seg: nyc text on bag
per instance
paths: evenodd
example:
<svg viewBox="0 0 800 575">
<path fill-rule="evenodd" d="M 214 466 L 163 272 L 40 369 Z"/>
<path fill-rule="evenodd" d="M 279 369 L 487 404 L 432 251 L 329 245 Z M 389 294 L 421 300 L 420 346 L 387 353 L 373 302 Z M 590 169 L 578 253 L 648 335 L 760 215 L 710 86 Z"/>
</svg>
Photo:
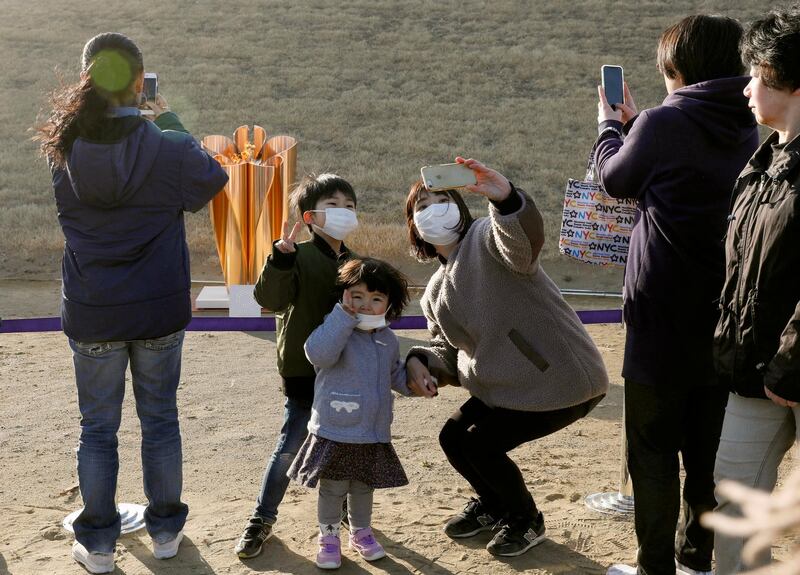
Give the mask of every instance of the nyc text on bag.
<svg viewBox="0 0 800 575">
<path fill-rule="evenodd" d="M 594 147 L 588 161 L 586 176 L 584 180 L 569 179 L 566 186 L 559 243 L 560 253 L 589 264 L 624 267 L 627 260 L 628 248 L 636 213 L 636 199 L 619 199 L 609 196 L 595 177 Z"/>
</svg>

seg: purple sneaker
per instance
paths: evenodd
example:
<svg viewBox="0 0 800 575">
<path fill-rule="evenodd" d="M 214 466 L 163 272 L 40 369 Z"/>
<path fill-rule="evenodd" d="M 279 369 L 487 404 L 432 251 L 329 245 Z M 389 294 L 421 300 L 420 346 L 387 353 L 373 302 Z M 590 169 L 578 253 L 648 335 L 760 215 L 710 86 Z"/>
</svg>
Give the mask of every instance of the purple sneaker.
<svg viewBox="0 0 800 575">
<path fill-rule="evenodd" d="M 321 536 L 321 534 L 318 539 L 319 549 L 316 559 L 316 565 L 322 569 L 338 569 L 341 565 L 341 557 L 340 540 L 338 536 L 334 535 Z"/>
<path fill-rule="evenodd" d="M 385 557 L 386 554 L 384 549 L 375 539 L 371 528 L 363 528 L 354 533 L 351 533 L 349 539 L 349 545 L 351 549 L 355 549 L 366 561 L 373 561 Z"/>
</svg>

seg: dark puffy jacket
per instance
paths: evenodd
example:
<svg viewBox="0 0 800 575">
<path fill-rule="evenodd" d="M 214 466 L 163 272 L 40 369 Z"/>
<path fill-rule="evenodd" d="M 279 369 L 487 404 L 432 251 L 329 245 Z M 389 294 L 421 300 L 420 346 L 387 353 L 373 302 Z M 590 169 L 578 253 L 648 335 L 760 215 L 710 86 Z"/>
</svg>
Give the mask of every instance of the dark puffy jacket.
<svg viewBox="0 0 800 575">
<path fill-rule="evenodd" d="M 642 112 L 626 126 L 627 136 L 624 142 L 611 131 L 603 133 L 597 146 L 598 170 L 603 184 L 610 196 L 637 198 L 638 214 L 632 235 L 624 282 L 624 315 L 627 326 L 623 376 L 640 384 L 669 386 L 710 384 L 715 382 L 712 354 L 713 336 L 718 317 L 717 301 L 724 278 L 723 236 L 734 182 L 759 143 L 756 124 L 742 91 L 750 79 L 741 77 L 712 80 L 680 88 L 667 96 L 662 105 Z"/>
<path fill-rule="evenodd" d="M 74 142 L 65 167 L 51 170 L 59 221 L 65 237 L 62 265 L 62 328 L 67 336 L 81 342 L 122 341 L 160 337 L 184 328 L 191 318 L 189 255 L 186 243 L 183 212 L 200 210 L 227 183 L 227 175 L 218 163 L 202 150 L 191 135 L 178 131 L 162 131 L 158 126 L 137 116 L 115 119 L 107 141 L 93 141 L 80 137 Z M 161 115 L 174 126 L 181 126 L 173 113 Z"/>
<path fill-rule="evenodd" d="M 764 386 L 784 399 L 800 401 L 800 199 L 800 136 L 773 155 L 773 147 L 779 137 L 776 132 L 764 142 L 739 177 L 728 226 L 726 245 L 727 274 L 720 302 L 721 315 L 715 334 L 715 362 L 721 380 L 734 392 L 745 397 L 765 398 Z"/>
<path fill-rule="evenodd" d="M 264 266 L 254 289 L 254 296 L 257 302 L 265 308 L 275 313 L 277 338 L 277 369 L 282 378 L 283 391 L 287 397 L 309 401 L 313 400 L 316 371 L 307 358 L 303 347 L 308 337 L 323 321 L 341 297 L 342 291 L 337 285 L 338 266 L 354 256 L 343 243 L 337 255 L 324 239 L 312 233 L 312 240 L 297 243 L 295 252 L 284 254 L 274 247 Z"/>
</svg>

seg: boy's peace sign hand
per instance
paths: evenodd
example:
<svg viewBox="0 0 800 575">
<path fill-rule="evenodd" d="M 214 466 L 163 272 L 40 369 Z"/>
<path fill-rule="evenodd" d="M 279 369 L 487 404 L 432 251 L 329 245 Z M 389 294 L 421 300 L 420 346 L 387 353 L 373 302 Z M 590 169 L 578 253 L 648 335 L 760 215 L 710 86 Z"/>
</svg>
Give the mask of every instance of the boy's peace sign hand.
<svg viewBox="0 0 800 575">
<path fill-rule="evenodd" d="M 281 239 L 276 244 L 276 248 L 281 252 L 286 254 L 296 252 L 295 244 L 295 240 L 301 228 L 300 222 L 296 222 L 290 232 L 289 229 L 289 222 L 285 221 L 283 224 L 283 229 Z"/>
<path fill-rule="evenodd" d="M 490 200 L 499 202 L 504 200 L 511 194 L 511 186 L 507 178 L 498 172 L 487 167 L 477 160 L 456 157 L 456 163 L 462 164 L 473 171 L 478 182 L 474 185 L 469 185 L 465 187 L 467 191 L 485 196 Z"/>
<path fill-rule="evenodd" d="M 352 297 L 350 293 L 349 289 L 344 289 L 343 293 L 341 305 L 344 310 L 349 314 L 354 317 L 358 314 L 357 313 L 353 306 Z"/>
</svg>

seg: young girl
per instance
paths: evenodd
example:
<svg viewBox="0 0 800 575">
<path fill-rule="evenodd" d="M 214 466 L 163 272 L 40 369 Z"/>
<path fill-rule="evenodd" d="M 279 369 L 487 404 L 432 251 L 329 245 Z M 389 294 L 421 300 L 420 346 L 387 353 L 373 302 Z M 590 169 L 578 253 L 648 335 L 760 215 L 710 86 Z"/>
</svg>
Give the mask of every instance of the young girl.
<svg viewBox="0 0 800 575">
<path fill-rule="evenodd" d="M 341 565 L 339 530 L 343 500 L 347 496 L 350 529 L 349 546 L 369 561 L 385 557 L 385 551 L 375 539 L 370 527 L 374 489 L 401 486 L 409 482 L 390 441 L 393 400 L 392 389 L 406 395 L 412 395 L 406 384 L 405 363 L 400 359 L 398 339 L 387 326 L 389 321 L 400 316 L 409 299 L 406 278 L 389 264 L 375 259 L 353 259 L 340 268 L 337 281 L 344 290 L 342 300 L 312 333 L 305 344 L 306 355 L 317 371 L 311 419 L 308 426 L 309 434 L 288 473 L 289 477 L 307 487 L 319 487 L 318 516 L 320 531 L 316 566 L 325 569 L 335 569 Z"/>
</svg>

